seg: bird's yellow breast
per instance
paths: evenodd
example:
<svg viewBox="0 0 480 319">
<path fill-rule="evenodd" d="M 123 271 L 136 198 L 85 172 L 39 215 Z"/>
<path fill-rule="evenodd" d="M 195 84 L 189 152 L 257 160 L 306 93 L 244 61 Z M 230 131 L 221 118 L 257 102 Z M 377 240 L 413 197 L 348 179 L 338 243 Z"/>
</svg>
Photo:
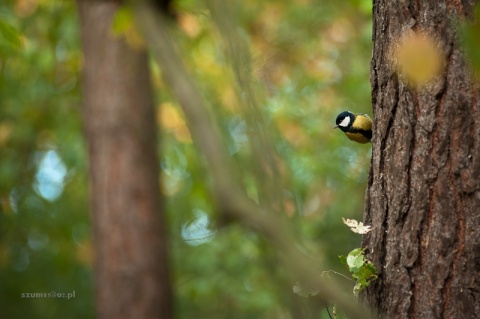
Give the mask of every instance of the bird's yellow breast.
<svg viewBox="0 0 480 319">
<path fill-rule="evenodd" d="M 362 134 L 360 133 L 355 133 L 345 132 L 345 134 L 349 139 L 358 143 L 365 144 L 370 142 L 370 140 Z"/>
</svg>

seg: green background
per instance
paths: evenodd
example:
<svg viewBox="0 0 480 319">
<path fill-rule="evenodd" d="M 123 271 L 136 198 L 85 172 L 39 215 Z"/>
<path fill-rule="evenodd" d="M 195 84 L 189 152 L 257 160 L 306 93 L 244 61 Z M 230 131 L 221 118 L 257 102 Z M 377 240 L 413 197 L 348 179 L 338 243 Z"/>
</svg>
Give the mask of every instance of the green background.
<svg viewBox="0 0 480 319">
<path fill-rule="evenodd" d="M 0 8 L 0 300 L 3 318 L 94 318 L 93 271 L 93 248 L 88 200 L 88 179 L 85 142 L 82 129 L 80 72 L 82 61 L 77 14 L 73 1 L 37 0 L 2 1 Z M 348 269 L 337 258 L 360 246 L 360 236 L 352 233 L 342 222 L 341 217 L 362 219 L 364 193 L 368 175 L 371 147 L 350 142 L 339 130 L 333 130 L 337 113 L 346 110 L 371 114 L 369 71 L 371 51 L 371 2 L 366 0 L 346 1 L 237 1 L 235 11 L 239 32 L 250 50 L 252 83 L 270 141 L 277 154 L 282 183 L 283 211 L 307 254 L 324 256 L 330 265 L 318 265 L 319 272 L 331 269 L 346 274 Z M 285 309 L 297 296 L 292 293 L 293 284 L 282 280 L 284 272 L 271 249 L 261 236 L 236 224 L 221 226 L 215 223 L 216 212 L 205 162 L 193 145 L 181 111 L 163 83 L 157 66 L 152 62 L 152 76 L 156 94 L 156 104 L 162 111 L 157 120 L 161 139 L 159 147 L 162 189 L 166 195 L 176 309 L 178 318 L 286 318 Z M 242 181 L 249 196 L 258 201 L 263 191 L 251 171 L 256 158 L 249 145 L 248 127 L 235 91 L 235 81 L 221 44 L 221 38 L 203 2 L 193 1 L 176 2 L 179 25 L 175 40 L 191 72 L 197 81 L 219 124 L 231 155 L 242 172 Z M 135 42 L 135 35 L 128 17 L 118 16 L 111 32 Z M 22 298 L 22 293 L 48 293 L 53 291 L 67 294 L 75 291 L 75 298 Z M 323 310 L 317 313 L 319 318 L 327 318 Z M 354 284 L 346 282 L 348 292 Z"/>
</svg>

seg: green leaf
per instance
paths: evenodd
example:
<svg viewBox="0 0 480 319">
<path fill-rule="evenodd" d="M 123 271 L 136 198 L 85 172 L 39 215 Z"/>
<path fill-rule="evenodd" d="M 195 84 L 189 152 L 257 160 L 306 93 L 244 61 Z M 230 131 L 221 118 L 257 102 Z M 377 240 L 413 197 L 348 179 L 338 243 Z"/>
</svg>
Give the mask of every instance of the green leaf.
<svg viewBox="0 0 480 319">
<path fill-rule="evenodd" d="M 363 255 L 363 250 L 359 248 L 357 248 L 350 252 L 347 257 L 346 260 L 351 272 L 356 272 L 358 268 L 360 268 L 364 265 L 365 261 L 365 259 Z"/>
<path fill-rule="evenodd" d="M 355 249 L 354 249 L 348 254 L 349 256 L 352 255 L 362 255 L 364 251 L 365 250 L 361 248 L 357 248 Z"/>
<path fill-rule="evenodd" d="M 377 273 L 376 267 L 370 262 L 369 262 L 361 269 L 364 269 L 365 272 L 364 275 L 369 281 L 369 282 L 374 280 L 378 278 Z"/>
<path fill-rule="evenodd" d="M 21 39 L 20 34 L 13 26 L 4 20 L 0 19 L 0 42 L 14 48 L 20 48 L 22 47 L 22 43 Z"/>
<path fill-rule="evenodd" d="M 369 261 L 367 261 L 362 268 L 360 274 L 358 275 L 363 276 L 370 277 L 374 276 L 375 276 L 375 278 L 377 273 L 375 265 Z"/>
</svg>

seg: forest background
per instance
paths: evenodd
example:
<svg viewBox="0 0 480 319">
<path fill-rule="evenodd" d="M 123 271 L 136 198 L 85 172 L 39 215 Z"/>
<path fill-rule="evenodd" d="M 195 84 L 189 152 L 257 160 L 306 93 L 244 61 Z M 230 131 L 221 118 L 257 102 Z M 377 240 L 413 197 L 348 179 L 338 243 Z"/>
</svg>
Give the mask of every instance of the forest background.
<svg viewBox="0 0 480 319">
<path fill-rule="evenodd" d="M 77 12 L 74 2 L 57 0 L 2 1 L 0 8 L 0 303 L 7 306 L 1 311 L 7 318 L 88 318 L 94 316 L 92 227 L 88 201 L 88 169 L 81 111 L 81 75 L 82 59 Z M 348 275 L 348 270 L 337 258 L 360 246 L 360 238 L 343 225 L 341 217 L 362 220 L 364 193 L 367 182 L 371 151 L 370 145 L 355 144 L 333 128 L 336 115 L 344 110 L 371 114 L 369 71 L 371 54 L 371 2 L 366 0 L 336 1 L 264 1 L 238 1 L 234 12 L 238 29 L 251 55 L 252 86 L 266 124 L 267 137 L 277 155 L 278 184 L 282 186 L 282 206 L 291 229 L 302 241 L 302 247 L 308 254 L 322 256 L 325 262 L 318 265 L 318 272 L 333 270 Z M 194 147 L 190 133 L 176 101 L 163 83 L 160 70 L 152 60 L 151 67 L 158 112 L 160 184 L 165 196 L 176 311 L 179 318 L 280 318 L 286 302 L 300 296 L 292 295 L 293 282 L 287 285 L 276 278 L 282 272 L 272 250 L 261 236 L 237 223 L 225 225 L 218 223 L 210 181 L 203 158 Z M 230 154 L 237 164 L 249 197 L 257 201 L 263 192 L 255 177 L 255 157 L 241 103 L 236 94 L 235 80 L 220 41 L 221 37 L 202 2 L 182 0 L 175 3 L 178 25 L 175 42 L 207 101 L 222 132 Z M 142 45 L 127 11 L 119 11 L 112 26 L 112 33 L 134 46 Z M 75 293 L 75 298 L 23 298 L 23 293 Z M 341 277 L 350 292 L 354 284 Z"/>
</svg>

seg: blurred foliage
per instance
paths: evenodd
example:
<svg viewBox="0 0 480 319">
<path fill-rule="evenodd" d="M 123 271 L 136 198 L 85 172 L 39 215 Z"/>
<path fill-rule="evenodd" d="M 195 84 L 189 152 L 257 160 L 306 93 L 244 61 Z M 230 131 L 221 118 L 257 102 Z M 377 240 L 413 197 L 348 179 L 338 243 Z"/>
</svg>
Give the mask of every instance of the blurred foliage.
<svg viewBox="0 0 480 319">
<path fill-rule="evenodd" d="M 0 300 L 5 318 L 93 318 L 92 245 L 90 215 L 88 207 L 86 150 L 83 139 L 80 106 L 79 73 L 82 58 L 74 2 L 59 0 L 7 0 L 0 3 L 0 94 L 1 98 L 0 135 Z M 333 129 L 335 116 L 343 110 L 371 113 L 369 71 L 371 48 L 371 2 L 366 0 L 343 1 L 311 0 L 285 1 L 235 1 L 237 30 L 247 45 L 251 56 L 251 82 L 279 172 L 275 178 L 282 187 L 279 213 L 286 214 L 306 253 L 325 256 L 330 268 L 340 272 L 345 271 L 337 256 L 348 252 L 359 245 L 359 239 L 343 225 L 341 217 L 361 219 L 371 151 L 368 146 L 351 142 L 339 131 Z M 158 123 L 161 128 L 160 159 L 162 187 L 167 199 L 178 318 L 289 318 L 284 310 L 289 306 L 299 313 L 316 312 L 318 317 L 327 318 L 325 309 L 310 308 L 307 300 L 293 294 L 293 283 L 282 280 L 284 271 L 278 267 L 275 254 L 259 235 L 236 224 L 225 226 L 215 222 L 217 214 L 203 157 L 196 150 L 180 109 L 161 80 L 161 72 L 152 61 L 153 78 L 159 109 Z M 256 154 L 252 148 L 251 121 L 247 118 L 241 92 L 235 81 L 220 34 L 203 2 L 184 0 L 175 2 L 179 28 L 175 34 L 175 41 L 211 108 L 212 113 L 221 128 L 230 154 L 235 159 L 240 177 L 249 195 L 260 203 L 264 202 L 263 194 L 269 192 L 256 174 Z M 134 46 L 139 36 L 128 27 L 128 13 L 122 12 L 112 27 L 112 32 L 132 37 Z M 75 299 L 21 298 L 21 293 L 75 292 Z M 299 302 L 306 306 L 295 310 Z"/>
<path fill-rule="evenodd" d="M 475 7 L 473 21 L 469 20 L 465 21 L 459 21 L 459 28 L 460 32 L 466 52 L 475 71 L 477 79 L 480 71 L 480 41 L 478 40 L 478 36 L 480 33 L 480 22 L 478 17 L 480 17 L 480 5 L 477 4 Z"/>
<path fill-rule="evenodd" d="M 85 152 L 79 110 L 79 68 L 81 55 L 75 9 L 70 2 L 64 1 L 3 1 L 0 5 L 0 94 L 1 98 L 0 133 L 0 293 L 3 318 L 14 318 L 93 317 L 92 283 L 92 250 L 87 199 L 87 186 Z M 75 291 L 76 299 L 22 298 L 22 293 L 48 293 L 53 291 L 64 293 Z"/>
<path fill-rule="evenodd" d="M 359 241 L 343 226 L 341 217 L 361 218 L 370 154 L 369 145 L 363 146 L 351 142 L 340 132 L 333 130 L 335 116 L 343 110 L 371 113 L 370 102 L 369 64 L 371 52 L 371 9 L 367 2 L 331 3 L 327 1 L 248 1 L 234 9 L 240 34 L 248 45 L 252 58 L 252 86 L 266 124 L 266 130 L 277 154 L 278 182 L 284 186 L 282 207 L 299 238 L 303 239 L 305 251 L 313 255 L 326 255 L 333 269 L 345 270 L 336 257 L 358 247 Z M 217 228 L 214 234 L 200 244 L 177 236 L 183 234 L 173 231 L 179 317 L 278 318 L 286 306 L 294 306 L 293 283 L 279 283 L 282 273 L 275 261 L 274 255 L 260 237 L 241 228 Z M 237 87 L 221 37 L 205 6 L 197 2 L 180 2 L 178 6 L 180 31 L 174 35 L 180 50 L 212 108 L 212 112 L 222 128 L 228 149 L 236 161 L 247 192 L 254 200 L 263 201 L 255 174 L 249 122 L 242 101 L 242 90 Z M 158 69 L 156 74 L 163 127 L 167 129 L 162 140 L 164 183 L 168 186 L 170 219 L 172 230 L 179 229 L 190 219 L 190 226 L 197 219 L 196 208 L 212 218 L 216 215 L 211 203 L 213 196 L 209 192 L 209 179 L 190 140 L 190 136 L 175 101 L 165 94 Z M 199 239 L 207 233 L 199 227 Z M 216 229 L 212 221 L 209 229 Z"/>
<path fill-rule="evenodd" d="M 445 58 L 445 53 L 441 50 L 438 42 L 433 36 L 426 32 L 421 32 L 408 31 L 403 33 L 399 39 L 393 43 L 389 49 L 390 53 L 390 60 L 402 79 L 412 87 L 417 88 L 421 88 L 433 82 L 435 78 L 441 76 L 444 72 L 446 63 Z"/>
</svg>

